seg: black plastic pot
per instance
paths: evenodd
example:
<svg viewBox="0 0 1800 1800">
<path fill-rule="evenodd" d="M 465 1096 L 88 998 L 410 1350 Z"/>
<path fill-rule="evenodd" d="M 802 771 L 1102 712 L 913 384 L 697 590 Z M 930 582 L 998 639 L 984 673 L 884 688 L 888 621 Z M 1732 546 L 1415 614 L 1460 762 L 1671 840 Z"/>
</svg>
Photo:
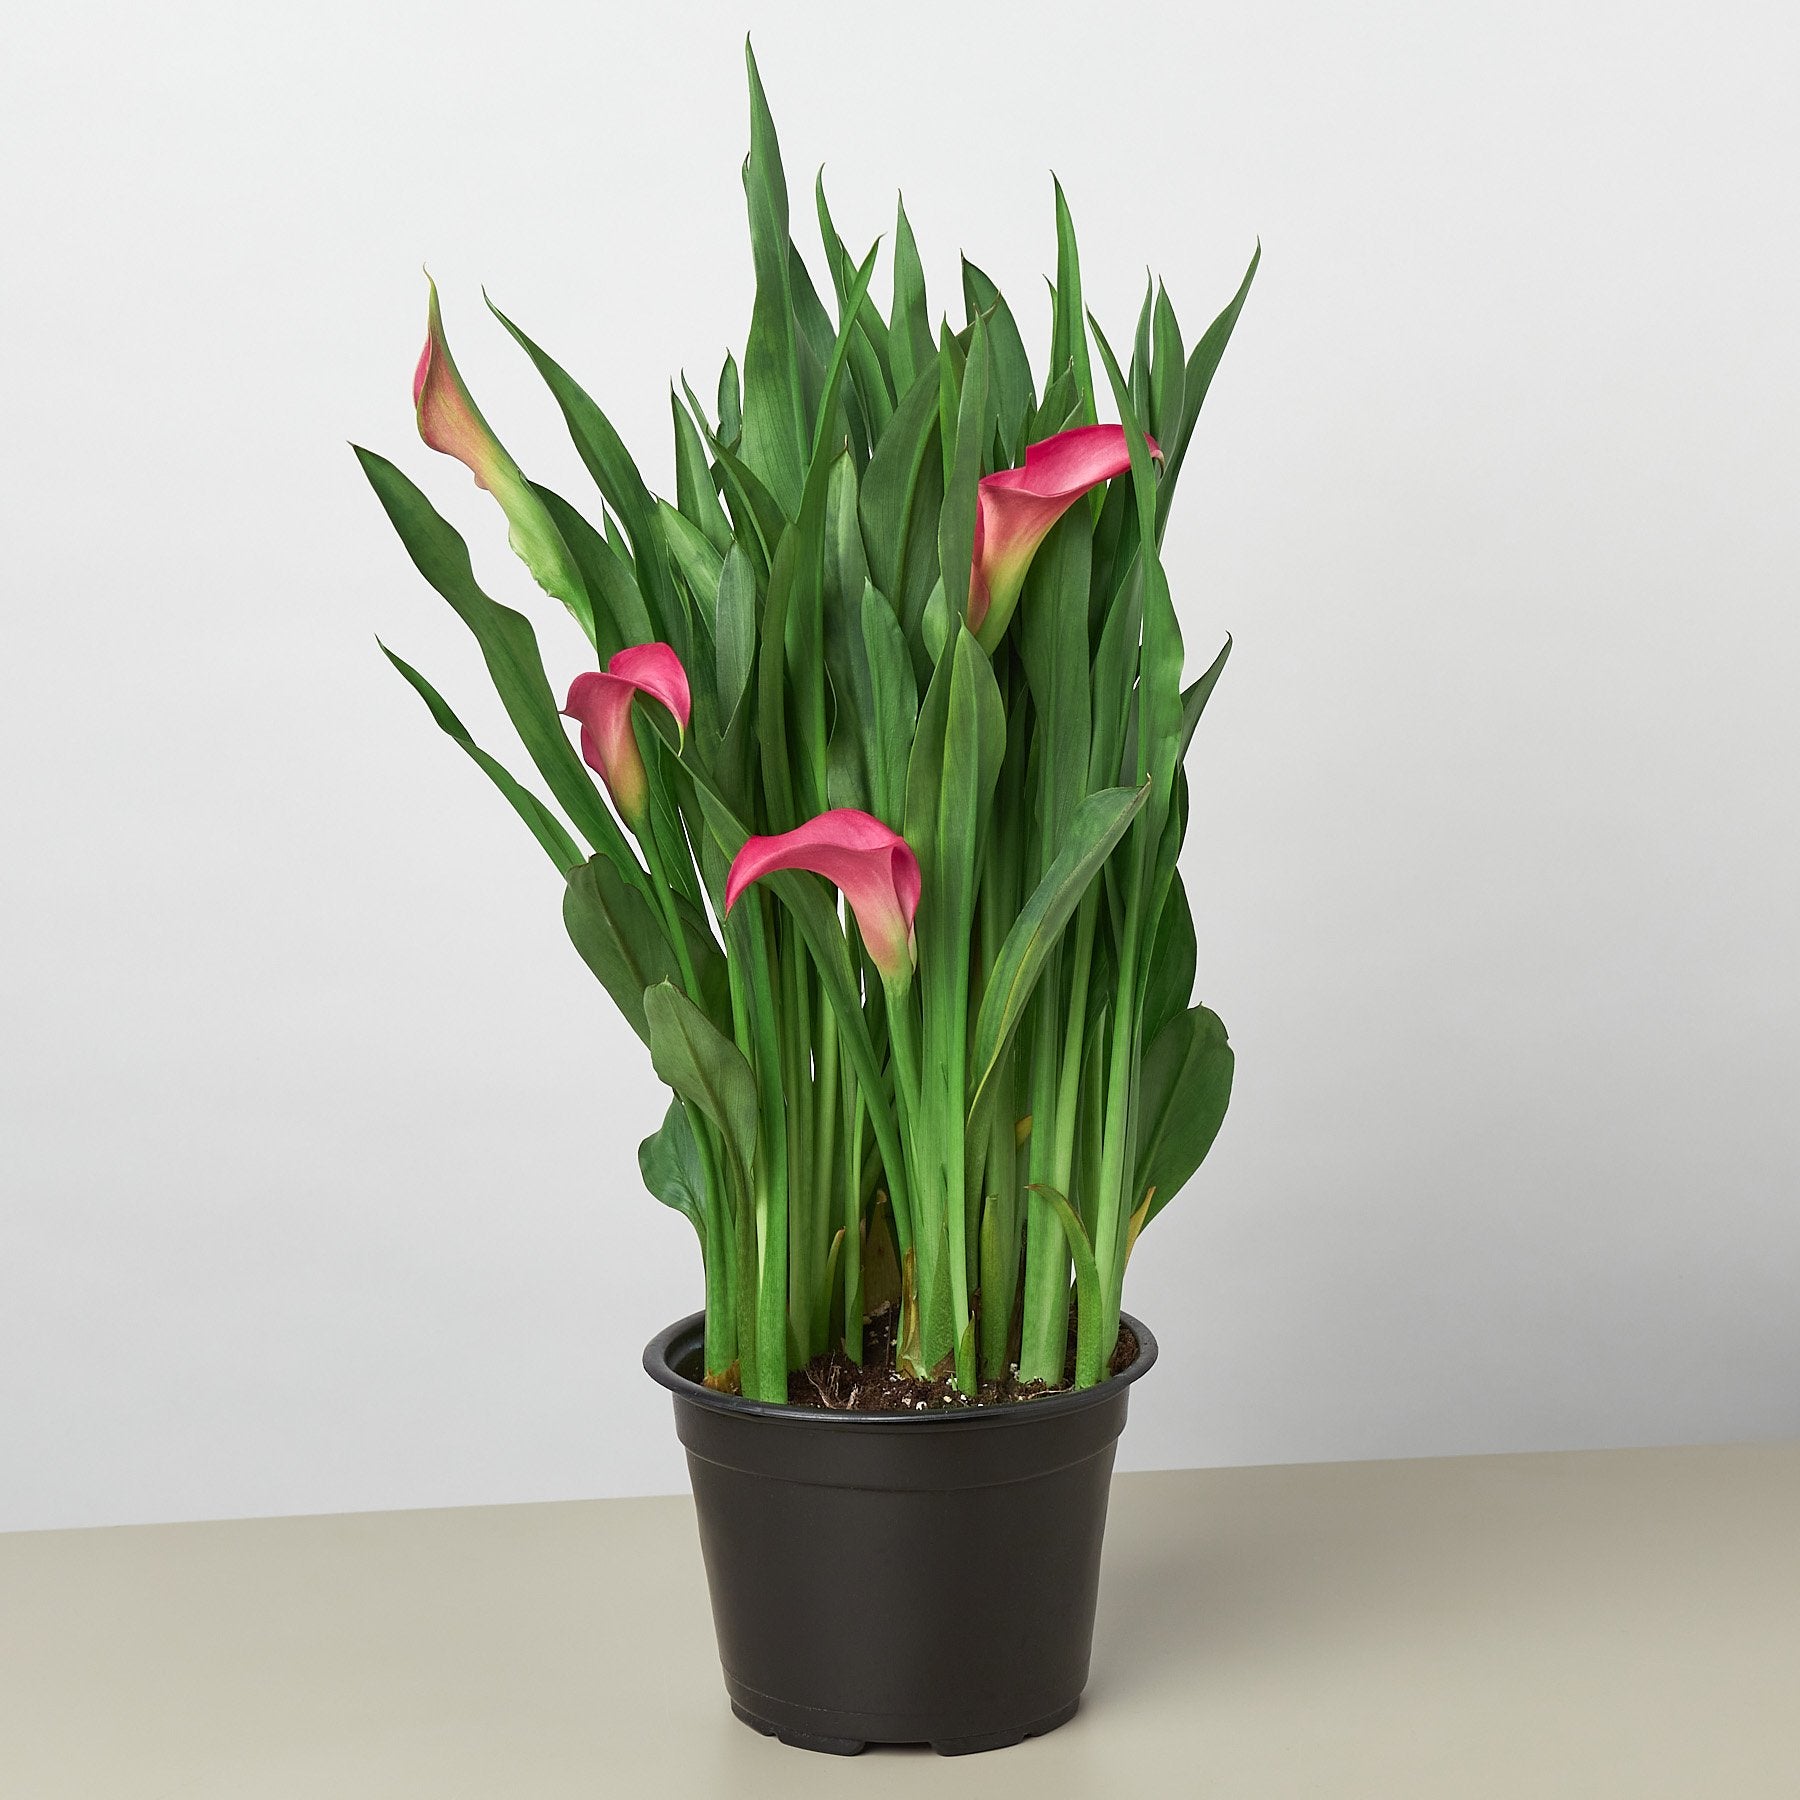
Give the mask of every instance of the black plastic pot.
<svg viewBox="0 0 1800 1800">
<path fill-rule="evenodd" d="M 1154 1363 L 1158 1347 L 1146 1327 L 1126 1316 L 1140 1348 L 1130 1367 L 1094 1388 L 1007 1405 L 923 1414 L 873 1415 L 791 1408 L 716 1393 L 701 1385 L 703 1316 L 696 1313 L 663 1331 L 645 1350 L 645 1370 L 673 1393 L 677 1432 L 686 1449 L 726 1688 L 736 1714 L 758 1730 L 807 1749 L 852 1755 L 872 1743 L 928 1744 L 944 1755 L 998 1748 L 1053 1729 L 1073 1716 L 1087 1678 L 1110 1476 L 1131 1384 Z"/>
</svg>

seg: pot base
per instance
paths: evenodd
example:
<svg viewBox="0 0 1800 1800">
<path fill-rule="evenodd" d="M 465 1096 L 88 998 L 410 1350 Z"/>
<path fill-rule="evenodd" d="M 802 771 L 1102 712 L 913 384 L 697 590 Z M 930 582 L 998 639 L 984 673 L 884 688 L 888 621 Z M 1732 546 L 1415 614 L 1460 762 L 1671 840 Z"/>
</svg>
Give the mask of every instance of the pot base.
<svg viewBox="0 0 1800 1800">
<path fill-rule="evenodd" d="M 731 1709 L 738 1719 L 763 1735 L 776 1737 L 783 1744 L 824 1754 L 847 1756 L 859 1755 L 872 1744 L 909 1745 L 925 1742 L 935 1753 L 945 1756 L 972 1754 L 1010 1747 L 1028 1738 L 1044 1735 L 1072 1719 L 1080 1705 L 1079 1697 L 1052 1713 L 1020 1728 L 978 1736 L 927 1741 L 907 1736 L 874 1735 L 857 1738 L 828 1735 L 808 1730 L 803 1709 L 784 1705 L 770 1696 L 757 1696 L 755 1704 L 783 1717 L 783 1723 L 762 1715 L 730 1694 Z"/>
</svg>

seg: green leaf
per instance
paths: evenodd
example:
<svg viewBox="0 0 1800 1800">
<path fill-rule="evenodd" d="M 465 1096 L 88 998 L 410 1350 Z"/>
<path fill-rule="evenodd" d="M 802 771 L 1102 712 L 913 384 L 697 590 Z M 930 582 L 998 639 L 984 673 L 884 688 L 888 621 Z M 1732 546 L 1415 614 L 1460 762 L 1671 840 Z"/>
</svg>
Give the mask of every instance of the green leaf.
<svg viewBox="0 0 1800 1800">
<path fill-rule="evenodd" d="M 1148 788 L 1110 788 L 1087 797 L 1075 811 L 1062 847 L 1013 924 L 996 957 L 977 1015 L 970 1066 L 970 1118 L 977 1121 L 990 1100 L 993 1081 L 1048 957 L 1085 892 L 1147 799 Z"/>
<path fill-rule="evenodd" d="M 745 354 L 742 443 L 743 457 L 791 519 L 798 510 L 805 474 L 807 441 L 792 288 L 787 186 L 776 134 L 753 53 L 745 43 L 750 100 L 750 150 L 743 168 L 755 278 L 755 297 Z"/>
<path fill-rule="evenodd" d="M 740 458 L 733 446 L 719 435 L 707 434 L 707 442 L 717 460 L 717 474 L 737 540 L 759 557 L 758 568 L 765 574 L 787 520 L 774 498 Z M 691 388 L 685 388 L 695 416 L 705 432 L 705 423 Z"/>
<path fill-rule="evenodd" d="M 625 868 L 637 869 L 635 858 L 565 734 L 529 619 L 489 598 L 475 583 L 466 544 L 400 469 L 376 453 L 357 448 L 359 462 L 417 568 L 471 629 L 509 718 L 558 803 L 588 843 Z"/>
<path fill-rule="evenodd" d="M 715 620 L 717 699 L 722 732 L 729 732 L 747 693 L 756 655 L 757 599 L 754 573 L 745 551 L 734 541 L 727 553 L 720 572 Z"/>
<path fill-rule="evenodd" d="M 670 400 L 676 444 L 677 504 L 681 513 L 701 530 L 721 557 L 732 542 L 730 523 L 721 504 L 702 439 L 680 397 L 671 389 Z"/>
<path fill-rule="evenodd" d="M 937 365 L 939 398 L 939 436 L 943 477 L 947 493 L 956 461 L 960 400 L 967 362 L 968 346 L 973 336 L 973 327 L 960 339 L 950 331 L 947 320 L 940 325 Z"/>
<path fill-rule="evenodd" d="M 788 748 L 787 709 L 787 619 L 796 578 L 798 526 L 790 526 L 782 535 L 772 560 L 757 645 L 755 723 L 764 798 L 764 822 L 771 831 L 791 829 L 797 822 L 793 775 Z"/>
<path fill-rule="evenodd" d="M 677 961 L 657 912 L 637 887 L 629 885 L 609 859 L 598 855 L 574 869 L 568 877 L 563 904 L 564 925 L 577 950 L 639 1037 L 649 1042 L 644 1001 L 645 990 L 658 983 L 679 978 Z"/>
<path fill-rule="evenodd" d="M 1089 787 L 1109 786 L 1121 778 L 1127 722 L 1133 694 L 1142 621 L 1141 562 L 1134 562 L 1133 570 L 1122 585 L 1108 612 L 1093 663 Z"/>
<path fill-rule="evenodd" d="M 862 477 L 859 502 L 865 548 L 874 585 L 900 608 L 904 630 L 915 630 L 936 574 L 937 505 L 941 499 L 941 474 L 937 458 L 930 454 L 939 423 L 939 389 L 935 356 L 903 396 L 886 433 L 882 436 Z M 908 616 L 904 602 L 923 578 L 917 611 Z M 930 564 L 916 572 L 914 564 Z"/>
<path fill-rule="evenodd" d="M 422 698 L 441 729 L 467 753 L 492 781 L 564 875 L 582 862 L 584 856 L 558 818 L 495 759 L 475 743 L 455 713 L 421 674 L 377 640 L 382 652 Z"/>
<path fill-rule="evenodd" d="M 1036 836 L 1042 860 L 1027 872 L 1034 879 L 1062 845 L 1069 816 L 1090 789 L 1089 760 L 1092 735 L 1092 698 L 1089 687 L 1090 657 L 1087 624 L 1092 551 L 1092 515 L 1085 506 L 1075 506 L 1056 524 L 1033 562 L 1011 632 L 1023 662 L 1037 715 L 1036 738 L 1041 803 Z"/>
<path fill-rule="evenodd" d="M 928 997 L 946 998 L 938 983 L 954 969 L 966 966 L 979 854 L 1006 741 L 1005 712 L 989 659 L 966 628 L 959 625 L 947 643 L 921 710 L 908 765 L 904 835 L 920 859 L 923 886 L 918 917 L 920 966 Z"/>
<path fill-rule="evenodd" d="M 858 518 L 856 464 L 851 452 L 845 449 L 832 464 L 826 499 L 823 545 L 822 617 L 826 666 L 835 703 L 830 742 L 831 770 L 829 787 L 832 804 L 868 810 L 868 765 L 864 756 L 865 726 L 874 705 L 863 642 L 862 601 L 869 580 Z"/>
<path fill-rule="evenodd" d="M 1096 1258 L 1081 1218 L 1061 1192 L 1042 1184 L 1032 1184 L 1029 1190 L 1049 1200 L 1064 1231 L 1074 1265 L 1077 1302 L 1076 1388 L 1092 1387 L 1098 1382 L 1104 1355 L 1099 1343 L 1102 1291 Z"/>
<path fill-rule="evenodd" d="M 686 943 L 698 990 L 697 1000 L 702 1010 L 723 1030 L 730 1031 L 732 1023 L 729 977 L 725 959 L 709 920 L 697 899 L 676 892 L 671 898 L 676 919 Z"/>
<path fill-rule="evenodd" d="M 848 252 L 831 216 L 824 184 L 824 173 L 822 165 L 815 176 L 815 212 L 841 321 L 845 313 L 853 266 L 850 262 Z"/>
<path fill-rule="evenodd" d="M 902 200 L 897 203 L 894 251 L 893 297 L 889 341 L 890 359 L 897 396 L 906 396 L 918 380 L 929 371 L 935 376 L 936 350 L 931 329 L 923 271 L 912 230 Z"/>
<path fill-rule="evenodd" d="M 997 421 L 1008 464 L 1021 459 L 1026 441 L 1026 425 L 1036 406 L 1030 363 L 1013 314 L 992 279 L 965 257 L 962 266 L 966 312 L 971 325 L 977 316 L 984 317 L 989 335 L 992 377 Z"/>
<path fill-rule="evenodd" d="M 715 548 L 704 532 L 681 512 L 658 500 L 657 517 L 673 565 L 693 597 L 709 638 L 713 635 L 713 623 L 723 560 L 722 552 Z"/>
<path fill-rule="evenodd" d="M 1160 444 L 1176 435 L 1180 429 L 1185 378 L 1183 346 L 1178 322 L 1165 288 L 1159 284 L 1156 295 L 1153 330 L 1154 352 L 1151 368 L 1149 421 L 1151 431 Z"/>
<path fill-rule="evenodd" d="M 1181 694 L 1181 715 L 1177 761 L 1184 760 L 1200 719 L 1232 649 L 1232 640 L 1228 634 L 1223 646 L 1208 669 Z"/>
<path fill-rule="evenodd" d="M 1145 429 L 1150 429 L 1151 411 L 1151 330 L 1154 290 L 1148 279 L 1135 334 L 1129 374 L 1129 386 L 1134 411 L 1139 422 Z"/>
<path fill-rule="evenodd" d="M 836 405 L 849 355 L 849 347 L 856 333 L 855 312 L 868 290 L 878 252 L 877 245 L 871 249 L 856 275 L 843 325 L 830 345 L 819 414 L 811 442 L 808 465 L 810 479 L 822 454 L 828 457 L 835 453 L 829 441 L 829 422 L 836 412 Z"/>
<path fill-rule="evenodd" d="M 1089 359 L 1078 250 L 1072 218 L 1059 180 L 1054 184 L 1058 257 L 1055 287 L 1051 365 L 1052 374 L 1071 366 L 1079 401 L 1078 423 L 1097 423 L 1096 401 Z"/>
<path fill-rule="evenodd" d="M 1140 1088 L 1138 1154 L 1134 1200 L 1150 1195 L 1145 1223 L 1154 1218 L 1194 1174 L 1215 1141 L 1229 1105 L 1235 1061 L 1222 1021 L 1205 1006 L 1196 1006 L 1165 1024 L 1145 1054 Z"/>
<path fill-rule="evenodd" d="M 857 327 L 850 341 L 850 360 L 856 399 L 866 425 L 869 442 L 877 440 L 891 417 L 895 396 L 888 354 L 888 327 L 866 291 L 852 302 L 855 268 L 832 219 L 826 198 L 822 167 L 815 181 L 816 207 L 821 237 L 829 265 L 838 306 L 840 326 L 853 313 Z M 860 460 L 866 462 L 869 446 L 866 442 L 860 450 Z"/>
<path fill-rule="evenodd" d="M 1259 242 L 1234 298 L 1215 319 L 1190 356 L 1184 374 L 1181 422 L 1172 444 L 1164 443 L 1165 460 L 1158 506 L 1158 531 L 1165 525 L 1175 483 L 1210 385 L 1231 337 L 1260 262 Z"/>
<path fill-rule="evenodd" d="M 610 508 L 616 513 L 630 542 L 638 581 L 657 630 L 656 635 L 680 645 L 674 634 L 676 603 L 669 575 L 661 557 L 654 502 L 632 458 L 607 417 L 574 379 L 489 301 L 490 310 L 530 358 L 560 407 L 577 452 Z"/>
<path fill-rule="evenodd" d="M 890 605 L 872 585 L 865 583 L 861 604 L 862 643 L 869 675 L 871 705 L 862 722 L 871 811 L 892 829 L 899 830 L 904 815 L 906 792 L 905 774 L 917 720 L 918 696 L 911 658 Z"/>
<path fill-rule="evenodd" d="M 1098 323 L 1090 321 L 1095 344 L 1103 359 L 1124 428 L 1131 461 L 1132 489 L 1138 512 L 1143 590 L 1143 633 L 1138 672 L 1138 775 L 1153 779 L 1153 794 L 1145 812 L 1150 840 L 1160 839 L 1178 755 L 1181 712 L 1182 635 L 1153 535 L 1158 482 L 1128 385 Z"/>
<path fill-rule="evenodd" d="M 1081 403 L 1072 366 L 1065 366 L 1055 374 L 1029 423 L 1026 443 L 1035 443 L 1071 427 L 1078 422 Z"/>
<path fill-rule="evenodd" d="M 1177 879 L 1170 888 L 1158 923 L 1147 968 L 1142 1015 L 1143 1043 L 1152 1044 L 1168 1022 L 1190 1005 L 1197 966 L 1197 944 L 1185 886 Z"/>
<path fill-rule="evenodd" d="M 652 641 L 657 635 L 632 571 L 601 535 L 573 506 L 546 487 L 536 488 L 580 570 L 593 602 L 595 629 L 594 644 L 603 662 L 622 648 Z"/>
<path fill-rule="evenodd" d="M 672 1100 L 659 1131 L 641 1141 L 638 1152 L 639 1169 L 647 1190 L 658 1200 L 684 1215 L 690 1221 L 705 1248 L 706 1189 L 692 1127 L 681 1099 Z"/>
<path fill-rule="evenodd" d="M 718 1130 L 742 1180 L 748 1181 L 756 1150 L 758 1102 L 755 1074 L 740 1050 L 716 1028 L 703 1012 L 666 979 L 650 988 L 643 997 L 652 1062 L 658 1077 L 694 1106 Z"/>
<path fill-rule="evenodd" d="M 789 238 L 789 287 L 793 298 L 796 352 L 799 370 L 803 420 L 815 442 L 819 432 L 837 429 L 842 416 L 835 404 L 830 410 L 831 424 L 821 399 L 825 386 L 824 371 L 829 360 L 836 334 L 832 321 L 819 296 L 798 246 Z"/>
<path fill-rule="evenodd" d="M 742 398 L 738 367 L 734 357 L 728 352 L 722 367 L 717 390 L 718 426 L 716 436 L 727 446 L 737 446 L 742 432 Z M 695 415 L 704 430 L 705 421 L 696 405 Z"/>
<path fill-rule="evenodd" d="M 970 583 L 978 482 L 983 471 L 984 451 L 993 430 L 993 403 L 991 398 L 989 340 L 984 321 L 976 318 L 956 414 L 956 441 L 939 524 L 939 564 L 947 599 L 958 620 L 966 615 Z"/>
</svg>

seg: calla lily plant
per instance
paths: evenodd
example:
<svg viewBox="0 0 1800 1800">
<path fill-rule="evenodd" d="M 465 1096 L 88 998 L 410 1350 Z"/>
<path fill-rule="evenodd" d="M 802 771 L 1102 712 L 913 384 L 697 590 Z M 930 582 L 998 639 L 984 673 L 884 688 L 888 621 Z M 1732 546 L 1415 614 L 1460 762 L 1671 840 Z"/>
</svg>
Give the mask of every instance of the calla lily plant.
<svg viewBox="0 0 1800 1800">
<path fill-rule="evenodd" d="M 1178 861 L 1189 811 L 1183 760 L 1230 646 L 1184 686 L 1183 641 L 1160 553 L 1171 500 L 1203 403 L 1256 269 L 1190 350 L 1163 289 L 1149 291 L 1123 361 L 1084 309 L 1075 232 L 1059 185 L 1049 354 L 1040 374 L 1001 292 L 965 260 L 961 325 L 933 321 L 905 208 L 894 222 L 888 309 L 870 292 L 878 251 L 853 259 L 816 189 L 826 283 L 817 286 L 793 240 L 777 138 L 752 58 L 748 206 L 756 292 L 743 361 L 727 356 L 713 399 L 673 391 L 674 497 L 655 496 L 596 401 L 517 325 L 494 312 L 549 388 L 597 492 L 584 509 L 526 476 L 490 428 L 452 360 L 435 286 L 413 393 L 423 443 L 462 463 L 499 506 L 523 566 L 574 622 L 546 651 L 528 617 L 478 587 L 464 540 L 394 462 L 359 449 L 361 465 L 417 568 L 468 625 L 546 797 L 479 746 L 426 678 L 387 651 L 445 730 L 488 775 L 556 866 L 572 944 L 646 1046 L 672 1101 L 638 1156 L 645 1185 L 691 1222 L 702 1252 L 708 1385 L 783 1402 L 794 1370 L 828 1352 L 864 1360 L 869 1320 L 894 1307 L 893 1359 L 910 1376 L 951 1380 L 964 1393 L 1103 1381 L 1119 1333 L 1123 1275 L 1139 1234 L 1195 1172 L 1220 1130 L 1234 1059 L 1218 1016 L 1193 1000 L 1198 948 Z"/>
</svg>

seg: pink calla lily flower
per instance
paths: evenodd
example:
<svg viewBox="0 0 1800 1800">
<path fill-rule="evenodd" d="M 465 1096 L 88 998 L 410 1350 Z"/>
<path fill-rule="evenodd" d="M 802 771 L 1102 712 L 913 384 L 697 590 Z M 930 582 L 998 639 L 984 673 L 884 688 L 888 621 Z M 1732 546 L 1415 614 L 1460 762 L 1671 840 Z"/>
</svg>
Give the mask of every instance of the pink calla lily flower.
<svg viewBox="0 0 1800 1800">
<path fill-rule="evenodd" d="M 1092 425 L 1070 429 L 1026 448 L 1024 466 L 995 472 L 979 481 L 967 623 L 990 653 L 1006 631 L 1030 564 L 1040 544 L 1063 513 L 1095 485 L 1125 473 L 1131 464 L 1124 429 L 1117 425 Z M 1162 454 L 1154 439 L 1145 436 L 1151 455 L 1159 459 Z"/>
<path fill-rule="evenodd" d="M 691 696 L 686 672 L 673 649 L 662 642 L 624 648 L 612 657 L 605 671 L 585 671 L 572 682 L 563 713 L 581 723 L 580 744 L 583 759 L 601 776 L 620 814 L 635 831 L 642 824 L 648 801 L 648 777 L 632 726 L 632 702 L 640 692 L 662 703 L 675 718 L 684 735 L 691 715 Z"/>
<path fill-rule="evenodd" d="M 427 338 L 414 374 L 413 397 L 420 436 L 428 447 L 459 460 L 471 471 L 477 484 L 494 495 L 509 522 L 509 543 L 542 588 L 567 606 L 591 637 L 591 603 L 570 551 L 535 490 L 488 426 L 458 372 L 445 338 L 436 286 L 430 282 Z"/>
<path fill-rule="evenodd" d="M 870 815 L 854 808 L 831 809 L 788 833 L 749 837 L 731 864 L 726 891 L 727 912 L 750 884 L 780 870 L 806 870 L 820 875 L 838 887 L 849 901 L 867 950 L 887 984 L 909 981 L 916 958 L 913 926 L 921 891 L 921 873 L 917 857 L 904 838 Z"/>
</svg>

